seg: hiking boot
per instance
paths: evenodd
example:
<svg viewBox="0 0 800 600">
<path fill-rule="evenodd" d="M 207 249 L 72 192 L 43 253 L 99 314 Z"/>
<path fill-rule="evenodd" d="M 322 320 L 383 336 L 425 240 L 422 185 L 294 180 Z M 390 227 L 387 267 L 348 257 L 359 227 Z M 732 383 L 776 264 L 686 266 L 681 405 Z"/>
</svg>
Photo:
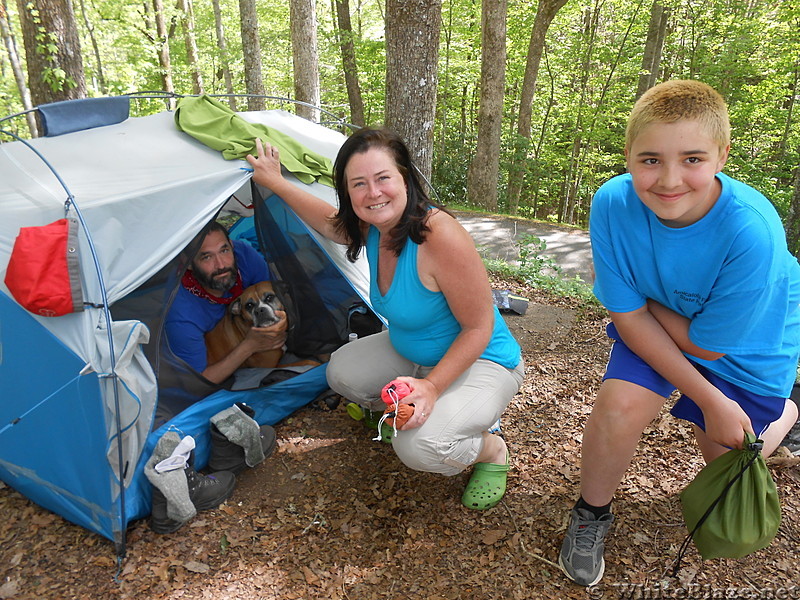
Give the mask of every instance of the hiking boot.
<svg viewBox="0 0 800 600">
<path fill-rule="evenodd" d="M 235 485 L 235 477 L 232 473 L 225 471 L 216 472 L 207 476 L 197 473 L 192 466 L 188 466 L 183 470 L 186 475 L 190 500 L 197 511 L 209 510 L 217 507 L 231 495 Z M 170 519 L 167 515 L 167 500 L 163 493 L 152 485 L 152 510 L 150 522 L 150 526 L 153 531 L 160 534 L 169 534 L 179 529 L 185 523 Z"/>
<path fill-rule="evenodd" d="M 570 521 L 559 555 L 559 565 L 566 575 L 577 584 L 584 586 L 592 586 L 597 584 L 603 576 L 604 570 L 604 539 L 614 519 L 612 514 L 608 513 L 596 519 L 590 511 L 580 508 L 571 510 Z"/>
<path fill-rule="evenodd" d="M 236 475 L 248 467 L 246 460 L 246 452 L 243 446 L 230 441 L 212 421 L 210 428 L 211 445 L 208 466 L 209 471 L 228 471 Z M 274 428 L 268 425 L 259 426 L 259 432 L 263 454 L 265 459 L 269 457 L 276 447 L 277 437 Z M 243 403 L 236 403 L 237 407 L 250 419 L 255 419 L 255 409 Z"/>
<path fill-rule="evenodd" d="M 241 446 L 230 441 L 219 431 L 215 425 L 211 424 L 210 430 L 211 438 L 211 448 L 208 468 L 212 471 L 227 471 L 237 475 L 248 466 L 245 460 L 245 449 Z M 264 458 L 269 458 L 276 446 L 277 439 L 275 429 L 268 425 L 263 425 L 259 429 Z"/>
</svg>

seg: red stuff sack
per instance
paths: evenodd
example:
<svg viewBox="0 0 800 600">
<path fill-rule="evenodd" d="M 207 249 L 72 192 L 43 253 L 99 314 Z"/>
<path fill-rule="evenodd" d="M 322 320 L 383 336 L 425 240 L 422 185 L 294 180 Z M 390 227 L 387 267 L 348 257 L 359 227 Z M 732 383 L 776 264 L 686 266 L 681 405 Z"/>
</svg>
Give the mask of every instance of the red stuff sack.
<svg viewBox="0 0 800 600">
<path fill-rule="evenodd" d="M 30 312 L 43 316 L 59 316 L 83 310 L 83 295 L 81 286 L 78 247 L 78 220 L 64 218 L 45 226 L 21 228 L 12 250 L 4 281 L 16 301 Z"/>
</svg>

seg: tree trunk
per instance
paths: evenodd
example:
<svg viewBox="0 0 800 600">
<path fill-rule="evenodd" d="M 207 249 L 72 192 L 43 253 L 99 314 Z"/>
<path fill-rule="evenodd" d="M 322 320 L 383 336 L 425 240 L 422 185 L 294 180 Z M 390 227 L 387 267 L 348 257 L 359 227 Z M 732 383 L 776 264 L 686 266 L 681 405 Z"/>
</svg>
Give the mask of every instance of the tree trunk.
<svg viewBox="0 0 800 600">
<path fill-rule="evenodd" d="M 528 49 L 526 66 L 521 93 L 517 133 L 509 172 L 508 193 L 509 213 L 517 214 L 524 177 L 527 170 L 528 150 L 530 146 L 533 98 L 535 93 L 539 67 L 544 49 L 546 34 L 552 21 L 560 9 L 566 4 L 567 0 L 539 0 Z"/>
<path fill-rule="evenodd" d="M 359 81 L 355 50 L 353 41 L 354 37 L 350 15 L 350 9 L 348 0 L 335 0 L 335 6 L 337 19 L 339 42 L 341 50 L 345 80 L 350 110 L 350 122 L 359 126 L 365 126 L 364 106 Z"/>
<path fill-rule="evenodd" d="M 440 157 L 443 157 L 447 147 L 449 122 L 448 121 L 448 105 L 450 94 L 450 77 L 451 45 L 453 34 L 453 0 L 449 0 L 448 21 L 444 31 L 445 48 L 444 49 L 444 65 L 442 71 L 444 75 L 444 81 L 442 87 L 442 95 L 440 104 L 442 108 L 438 116 L 439 132 L 439 139 L 440 143 L 439 148 Z"/>
<path fill-rule="evenodd" d="M 636 96 L 637 99 L 648 89 L 657 83 L 661 67 L 661 59 L 666 32 L 669 11 L 658 0 L 654 0 L 651 9 L 647 37 L 644 49 Z"/>
<path fill-rule="evenodd" d="M 794 172 L 793 195 L 790 204 L 785 226 L 787 237 L 788 246 L 791 252 L 800 259 L 800 166 L 796 166 Z"/>
<path fill-rule="evenodd" d="M 192 4 L 190 0 L 179 0 L 179 4 L 188 64 L 191 70 L 192 77 L 193 93 L 198 94 L 204 93 L 204 89 L 201 70 L 199 65 L 198 50 L 195 35 L 195 24 Z"/>
<path fill-rule="evenodd" d="M 264 110 L 266 106 L 265 100 L 262 96 L 266 95 L 263 81 L 261 63 L 261 55 L 256 7 L 256 0 L 239 0 L 242 44 L 244 58 L 245 80 L 246 93 L 254 96 L 248 97 L 248 110 L 254 111 L 259 110 Z"/>
<path fill-rule="evenodd" d="M 625 49 L 630 33 L 636 21 L 643 2 L 640 0 L 630 18 L 625 33 L 617 43 L 617 54 L 610 66 L 604 83 L 600 89 L 599 97 L 593 100 L 589 99 L 588 90 L 586 98 L 581 100 L 581 106 L 588 104 L 592 105 L 590 112 L 591 117 L 588 125 L 581 123 L 576 128 L 585 141 L 577 148 L 578 152 L 577 158 L 574 162 L 575 182 L 571 187 L 564 221 L 571 224 L 578 224 L 577 210 L 582 209 L 583 214 L 588 215 L 591 196 L 586 194 L 580 195 L 579 190 L 584 186 L 583 182 L 592 174 L 594 167 L 587 157 L 592 147 L 597 143 L 594 133 L 600 115 L 604 109 L 605 98 L 611 86 L 617 68 L 626 54 Z M 591 40 L 595 39 L 597 32 L 597 27 L 601 12 L 601 6 L 599 2 L 594 13 Z M 590 63 L 586 62 L 584 69 L 588 70 Z M 587 58 L 591 61 L 591 51 Z"/>
<path fill-rule="evenodd" d="M 426 179 L 430 179 L 432 164 L 433 136 L 436 104 L 438 52 L 441 12 L 441 0 L 386 0 L 386 107 L 385 124 L 405 140 L 417 167 Z"/>
<path fill-rule="evenodd" d="M 97 40 L 95 34 L 94 28 L 89 19 L 87 13 L 84 0 L 80 0 L 80 7 L 82 19 L 91 43 L 94 59 L 96 63 L 96 68 L 97 84 L 102 94 L 107 94 L 107 88 L 104 75 L 103 64 Z"/>
<path fill-rule="evenodd" d="M 226 41 L 220 6 L 220 0 L 212 0 L 215 23 L 215 28 L 222 72 L 225 84 L 226 93 L 229 95 L 228 99 L 229 107 L 236 112 L 237 108 L 236 98 L 233 96 L 234 90 Z"/>
<path fill-rule="evenodd" d="M 158 56 L 161 73 L 163 88 L 166 93 L 174 93 L 174 88 L 169 47 L 169 36 L 166 24 L 163 1 L 161 0 L 153 0 L 153 5 L 156 28 L 156 41 L 158 52 Z"/>
<path fill-rule="evenodd" d="M 5 0 L 0 0 L 0 33 L 7 51 L 17 87 L 19 91 L 23 106 L 25 110 L 29 110 L 33 108 L 29 91 L 26 83 L 24 71 L 17 50 L 16 42 L 13 33 L 13 29 L 9 20 Z M 38 137 L 38 128 L 34 113 L 28 113 L 26 116 L 31 137 Z"/>
<path fill-rule="evenodd" d="M 24 42 L 28 75 L 28 84 L 33 105 L 37 105 L 52 102 L 86 97 L 86 87 L 81 55 L 81 48 L 73 10 L 69 0 L 18 0 L 17 4 L 20 17 Z"/>
<path fill-rule="evenodd" d="M 498 188 L 499 163 L 505 77 L 507 1 L 503 0 L 482 0 L 482 50 L 479 111 L 478 116 L 478 132 L 476 149 L 468 170 L 467 183 L 467 197 L 470 204 L 483 207 L 491 211 L 496 211 L 498 203 Z"/>
<path fill-rule="evenodd" d="M 317 108 L 320 104 L 320 93 L 319 68 L 317 46 L 316 0 L 290 0 L 290 23 L 292 43 L 293 72 L 295 99 Z M 319 122 L 319 111 L 314 108 L 303 105 L 296 105 L 296 113 L 300 116 L 315 122 Z"/>
<path fill-rule="evenodd" d="M 599 8 L 597 3 L 592 7 L 584 8 L 583 29 L 583 36 L 585 43 L 582 53 L 582 57 L 578 80 L 579 90 L 578 109 L 575 121 L 575 131 L 566 182 L 566 192 L 563 196 L 558 216 L 558 223 L 569 222 L 569 216 L 574 210 L 575 197 L 582 178 L 582 172 L 579 168 L 579 159 L 584 142 L 584 108 L 588 110 L 587 103 L 589 92 L 588 84 L 599 13 Z"/>
<path fill-rule="evenodd" d="M 539 159 L 549 125 L 550 116 L 556 104 L 555 97 L 555 81 L 547 57 L 547 53 L 544 54 L 545 64 L 549 76 L 548 79 L 550 83 L 547 106 L 541 124 L 539 131 L 539 136 L 533 151 L 533 155 L 534 167 L 533 171 L 535 182 L 533 186 L 533 197 L 530 205 L 532 218 L 536 218 L 539 210 L 539 200 L 541 193 L 541 188 L 539 184 L 544 170 L 541 165 Z"/>
<path fill-rule="evenodd" d="M 795 65 L 792 81 L 787 87 L 785 100 L 782 105 L 786 115 L 784 129 L 778 145 L 778 149 L 774 162 L 779 164 L 784 162 L 786 157 L 788 141 L 794 125 L 793 116 L 797 94 L 798 87 L 800 87 L 800 65 Z"/>
</svg>

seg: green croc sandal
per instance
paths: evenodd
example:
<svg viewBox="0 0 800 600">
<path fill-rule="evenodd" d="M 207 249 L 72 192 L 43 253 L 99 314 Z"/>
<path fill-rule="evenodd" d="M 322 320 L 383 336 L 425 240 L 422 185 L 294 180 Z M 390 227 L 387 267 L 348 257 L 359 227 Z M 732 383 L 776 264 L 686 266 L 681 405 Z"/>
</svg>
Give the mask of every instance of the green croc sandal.
<svg viewBox="0 0 800 600">
<path fill-rule="evenodd" d="M 363 408 L 355 403 L 350 403 L 346 405 L 346 411 L 350 417 L 356 420 L 363 421 L 365 426 L 372 431 L 376 431 L 381 418 L 383 415 L 383 411 L 373 411 Z M 394 436 L 394 429 L 387 423 L 381 424 L 380 432 L 381 441 L 391 444 Z"/>
<path fill-rule="evenodd" d="M 510 457 L 507 453 L 506 464 L 484 463 L 475 463 L 472 474 L 462 496 L 461 503 L 467 508 L 475 510 L 485 510 L 496 506 L 503 497 L 506 489 L 507 475 L 510 468 Z"/>
<path fill-rule="evenodd" d="M 380 437 L 382 442 L 391 444 L 393 440 L 394 436 L 394 430 L 392 426 L 388 425 L 388 423 L 382 423 L 380 429 Z"/>
</svg>

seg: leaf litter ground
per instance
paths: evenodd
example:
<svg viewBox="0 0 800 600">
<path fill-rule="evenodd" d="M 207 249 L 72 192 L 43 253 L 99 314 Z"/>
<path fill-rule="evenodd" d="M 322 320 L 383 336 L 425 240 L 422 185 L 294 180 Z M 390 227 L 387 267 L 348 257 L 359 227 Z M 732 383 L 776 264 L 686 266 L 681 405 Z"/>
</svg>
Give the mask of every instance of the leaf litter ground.
<svg viewBox="0 0 800 600">
<path fill-rule="evenodd" d="M 645 432 L 633 463 L 614 500 L 617 519 L 608 538 L 606 574 L 600 587 L 590 592 L 569 582 L 555 565 L 568 514 L 578 489 L 582 430 L 598 386 L 609 347 L 602 313 L 581 312 L 575 303 L 507 281 L 494 280 L 493 285 L 532 299 L 526 315 L 505 317 L 524 349 L 527 378 L 503 417 L 503 431 L 514 461 L 505 498 L 496 508 L 483 512 L 468 511 L 458 502 L 468 474 L 450 478 L 410 471 L 399 462 L 388 445 L 370 440 L 375 434 L 347 416 L 343 406 L 331 411 L 308 407 L 276 426 L 280 447 L 269 460 L 240 476 L 234 495 L 218 509 L 201 513 L 173 535 L 155 535 L 142 520 L 129 528 L 127 557 L 118 565 L 111 543 L 36 506 L 8 486 L 0 489 L 0 599 L 284 599 L 416 599 L 435 600 L 623 598 L 621 584 L 641 584 L 638 597 L 770 597 L 767 591 L 800 584 L 797 549 L 800 545 L 800 472 L 796 458 L 785 454 L 771 464 L 782 502 L 783 522 L 771 546 L 744 559 L 703 561 L 692 547 L 676 580 L 666 577 L 685 534 L 678 495 L 701 467 L 688 427 L 663 411 Z M 697 590 L 695 596 L 656 595 L 666 586 Z M 734 587 L 744 591 L 737 596 L 728 595 Z"/>
</svg>

